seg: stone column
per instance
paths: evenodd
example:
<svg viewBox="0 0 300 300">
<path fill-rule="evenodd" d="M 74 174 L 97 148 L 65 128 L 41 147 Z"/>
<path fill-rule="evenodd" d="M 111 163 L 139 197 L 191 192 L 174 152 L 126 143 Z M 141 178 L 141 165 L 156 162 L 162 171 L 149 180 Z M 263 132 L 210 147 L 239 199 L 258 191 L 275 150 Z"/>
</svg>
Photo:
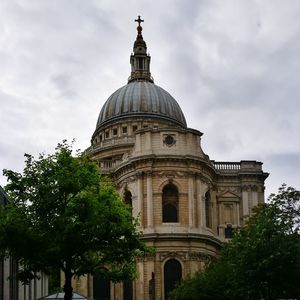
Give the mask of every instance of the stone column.
<svg viewBox="0 0 300 300">
<path fill-rule="evenodd" d="M 199 178 L 196 179 L 197 193 L 197 205 L 198 221 L 198 227 L 200 228 L 202 225 L 202 194 L 203 194 L 201 182 Z"/>
<path fill-rule="evenodd" d="M 197 180 L 197 200 L 198 218 L 198 227 L 206 227 L 206 220 L 205 201 L 205 194 L 208 189 L 208 186 L 202 182 L 201 181 L 198 177 Z"/>
<path fill-rule="evenodd" d="M 144 227 L 143 224 L 143 190 L 142 174 L 138 174 L 137 185 L 137 212 L 140 216 L 140 223 L 141 227 Z"/>
<path fill-rule="evenodd" d="M 147 175 L 147 226 L 149 227 L 153 227 L 153 198 L 152 181 L 152 175 L 153 174 L 149 173 Z"/>
<path fill-rule="evenodd" d="M 239 201 L 236 205 L 237 213 L 237 226 L 240 227 L 240 205 Z"/>
<path fill-rule="evenodd" d="M 135 279 L 135 283 L 133 291 L 134 295 L 134 299 L 143 299 L 144 295 L 144 265 L 143 261 L 138 261 L 137 266 L 137 270 L 138 276 L 136 280 Z"/>
<path fill-rule="evenodd" d="M 243 210 L 243 216 L 248 215 L 249 215 L 249 201 L 248 192 L 247 190 L 243 190 L 242 193 Z"/>
<path fill-rule="evenodd" d="M 212 228 L 216 235 L 217 233 L 218 220 L 217 209 L 217 204 L 216 191 L 217 190 L 213 189 L 211 191 L 211 197 L 212 213 L 211 212 L 212 218 Z"/>
<path fill-rule="evenodd" d="M 189 221 L 189 227 L 191 228 L 195 226 L 195 221 L 194 202 L 194 187 L 193 178 L 192 176 L 188 178 L 188 197 Z"/>
<path fill-rule="evenodd" d="M 252 208 L 258 205 L 258 195 L 257 191 L 252 191 Z"/>
<path fill-rule="evenodd" d="M 206 214 L 205 199 L 205 193 L 203 193 L 202 198 L 202 206 L 201 213 L 202 211 L 201 217 L 201 221 L 202 221 L 201 225 L 204 227 L 206 227 Z"/>
</svg>

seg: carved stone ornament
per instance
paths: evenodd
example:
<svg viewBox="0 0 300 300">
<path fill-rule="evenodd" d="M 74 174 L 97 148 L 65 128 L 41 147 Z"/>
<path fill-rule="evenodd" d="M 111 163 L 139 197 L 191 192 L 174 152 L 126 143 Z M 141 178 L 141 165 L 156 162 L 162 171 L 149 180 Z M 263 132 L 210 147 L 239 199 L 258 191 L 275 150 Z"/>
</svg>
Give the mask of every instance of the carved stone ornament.
<svg viewBox="0 0 300 300">
<path fill-rule="evenodd" d="M 186 177 L 186 174 L 184 172 L 176 171 L 161 171 L 159 172 L 155 172 L 155 174 L 157 177 L 166 178 L 184 177 Z"/>
<path fill-rule="evenodd" d="M 128 185 L 129 184 L 136 181 L 137 180 L 137 176 L 131 176 L 122 181 L 120 183 L 121 188 L 123 188 L 123 189 L 127 187 Z"/>
<path fill-rule="evenodd" d="M 258 186 L 257 185 L 249 184 L 247 185 L 243 185 L 242 187 L 242 191 L 258 191 L 260 190 Z"/>
<path fill-rule="evenodd" d="M 166 252 L 160 252 L 158 253 L 159 261 L 163 261 L 167 259 L 168 258 L 177 258 L 183 261 L 184 261 L 188 259 L 188 253 L 185 251 L 168 251 Z"/>
<path fill-rule="evenodd" d="M 199 261 L 203 261 L 203 262 L 207 263 L 215 259 L 214 257 L 205 253 L 193 251 L 189 251 L 188 254 L 188 258 L 191 260 Z"/>
<path fill-rule="evenodd" d="M 139 262 L 150 261 L 154 261 L 155 258 L 155 254 L 153 253 L 144 253 L 142 254 L 137 257 L 137 261 Z"/>
</svg>

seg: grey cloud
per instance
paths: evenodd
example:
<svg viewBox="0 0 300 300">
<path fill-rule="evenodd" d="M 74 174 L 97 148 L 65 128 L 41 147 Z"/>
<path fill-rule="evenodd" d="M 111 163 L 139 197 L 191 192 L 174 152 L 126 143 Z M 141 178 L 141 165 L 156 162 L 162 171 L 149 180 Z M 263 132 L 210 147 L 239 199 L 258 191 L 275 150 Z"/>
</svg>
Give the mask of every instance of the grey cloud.
<svg viewBox="0 0 300 300">
<path fill-rule="evenodd" d="M 292 170 L 299 161 L 293 154 L 300 148 L 298 134 L 300 127 L 298 98 L 300 66 L 299 60 L 300 40 L 299 2 L 291 0 L 283 3 L 279 1 L 249 2 L 203 0 L 199 1 L 162 1 L 158 7 L 156 2 L 131 0 L 125 2 L 120 0 L 112 1 L 51 0 L 28 2 L 5 0 L 0 3 L 0 83 L 1 135 L 4 141 L 0 146 L 0 166 L 18 170 L 22 165 L 24 152 L 34 153 L 52 151 L 56 143 L 65 138 L 77 138 L 79 148 L 88 147 L 101 106 L 114 90 L 125 84 L 130 71 L 129 57 L 136 34 L 134 19 L 139 13 L 145 20 L 143 33 L 152 57 L 152 74 L 156 82 L 173 95 L 182 107 L 189 125 L 203 132 L 203 148 L 212 159 L 225 160 L 255 159 L 265 161 L 264 168 L 272 174 L 267 182 L 267 190 L 272 189 L 285 179 L 295 185 L 299 182 L 300 174 Z M 5 181 L 0 176 L 0 183 Z"/>
<path fill-rule="evenodd" d="M 270 155 L 264 157 L 265 163 L 265 167 L 269 168 L 270 176 L 267 182 L 267 195 L 271 193 L 276 193 L 278 188 L 280 187 L 282 183 L 286 183 L 288 186 L 292 186 L 299 189 L 300 179 L 300 153 L 282 153 L 278 154 Z"/>
</svg>

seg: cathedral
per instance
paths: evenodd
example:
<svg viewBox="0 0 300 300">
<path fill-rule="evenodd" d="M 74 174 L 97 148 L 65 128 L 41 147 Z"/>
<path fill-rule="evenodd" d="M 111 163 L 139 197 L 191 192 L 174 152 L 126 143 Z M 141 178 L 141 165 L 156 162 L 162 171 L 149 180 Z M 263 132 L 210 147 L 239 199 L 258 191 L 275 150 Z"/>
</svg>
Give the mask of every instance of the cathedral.
<svg viewBox="0 0 300 300">
<path fill-rule="evenodd" d="M 102 173 L 111 177 L 126 203 L 131 205 L 133 216 L 139 218 L 143 242 L 155 248 L 155 254 L 141 257 L 137 260 L 137 278 L 133 281 L 114 284 L 94 277 L 90 275 L 74 280 L 73 289 L 96 300 L 108 299 L 127 300 L 167 299 L 169 293 L 180 280 L 204 268 L 206 264 L 217 256 L 222 244 L 232 238 L 234 232 L 241 227 L 254 206 L 264 201 L 264 182 L 268 175 L 262 169 L 262 163 L 251 160 L 244 160 L 237 162 L 221 162 L 210 160 L 208 155 L 204 153 L 201 147 L 202 132 L 188 127 L 184 114 L 176 101 L 167 91 L 155 84 L 150 72 L 150 56 L 147 52 L 147 45 L 143 38 L 141 25 L 142 19 L 138 17 L 137 35 L 130 58 L 131 73 L 127 84 L 116 91 L 110 96 L 101 109 L 91 141 L 91 145 L 85 152 L 99 164 Z"/>
</svg>

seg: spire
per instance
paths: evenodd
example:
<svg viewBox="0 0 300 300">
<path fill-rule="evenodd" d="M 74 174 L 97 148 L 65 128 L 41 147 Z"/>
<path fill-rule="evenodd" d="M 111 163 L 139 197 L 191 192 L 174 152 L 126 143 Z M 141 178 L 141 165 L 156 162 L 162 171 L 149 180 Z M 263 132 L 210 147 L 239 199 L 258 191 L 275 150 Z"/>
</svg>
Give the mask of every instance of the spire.
<svg viewBox="0 0 300 300">
<path fill-rule="evenodd" d="M 128 83 L 134 81 L 148 81 L 153 83 L 153 78 L 151 77 L 150 68 L 150 60 L 151 58 L 149 54 L 147 54 L 147 47 L 146 43 L 143 39 L 142 32 L 143 28 L 141 27 L 141 23 L 145 21 L 140 18 L 140 16 L 134 21 L 138 23 L 137 31 L 137 35 L 136 39 L 134 43 L 133 52 L 130 57 L 131 69 L 131 74 L 128 80 Z"/>
</svg>

